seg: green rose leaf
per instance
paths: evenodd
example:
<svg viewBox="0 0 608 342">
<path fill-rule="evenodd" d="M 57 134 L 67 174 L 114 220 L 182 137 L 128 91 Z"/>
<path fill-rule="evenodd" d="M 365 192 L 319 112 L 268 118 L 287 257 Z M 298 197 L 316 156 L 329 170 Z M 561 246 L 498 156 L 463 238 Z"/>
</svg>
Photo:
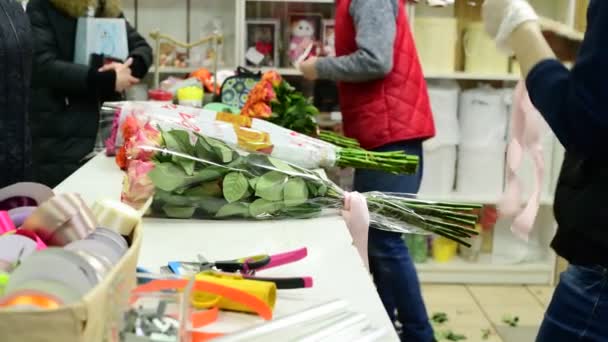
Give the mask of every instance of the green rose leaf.
<svg viewBox="0 0 608 342">
<path fill-rule="evenodd" d="M 229 163 L 237 157 L 235 156 L 236 152 L 234 150 L 224 143 L 218 140 L 207 138 L 207 142 L 213 149 L 220 161 L 224 163 Z"/>
<path fill-rule="evenodd" d="M 318 195 L 319 197 L 323 197 L 326 196 L 328 189 L 327 185 L 325 184 L 323 184 L 318 187 Z"/>
<path fill-rule="evenodd" d="M 309 192 L 309 195 L 312 197 L 317 197 L 318 195 L 318 187 L 314 183 L 308 182 L 306 184 L 308 188 Z"/>
<path fill-rule="evenodd" d="M 152 171 L 150 171 L 148 175 L 154 184 L 156 188 L 166 191 L 172 191 L 182 186 L 185 178 L 187 176 L 182 168 L 172 163 L 161 163 L 156 165 Z"/>
<path fill-rule="evenodd" d="M 290 217 L 298 219 L 307 219 L 311 218 L 318 217 L 322 211 L 322 206 L 318 204 L 310 203 L 306 203 L 301 205 L 292 207 L 286 207 L 281 212 Z"/>
<path fill-rule="evenodd" d="M 192 218 L 195 212 L 196 208 L 194 207 L 181 207 L 167 204 L 163 206 L 163 210 L 165 214 L 168 218 L 187 219 Z"/>
<path fill-rule="evenodd" d="M 244 218 L 249 216 L 249 204 L 245 203 L 236 202 L 227 204 L 220 209 L 215 216 L 217 218 L 240 217 L 244 217 Z"/>
<path fill-rule="evenodd" d="M 199 197 L 223 197 L 222 190 L 219 181 L 212 181 L 210 182 L 203 183 L 185 191 L 184 193 L 186 196 Z"/>
<path fill-rule="evenodd" d="M 256 187 L 260 177 L 255 177 L 250 179 L 249 180 L 249 184 L 251 188 L 255 191 Z"/>
<path fill-rule="evenodd" d="M 240 200 L 245 196 L 248 191 L 249 185 L 247 178 L 241 173 L 233 172 L 228 174 L 224 177 L 223 184 L 223 190 L 224 198 L 230 203 L 232 203 Z"/>
<path fill-rule="evenodd" d="M 305 181 L 300 178 L 291 178 L 285 185 L 283 189 L 284 195 L 284 201 L 286 206 L 289 207 L 297 206 L 306 203 L 308 199 L 309 193 L 308 188 Z"/>
<path fill-rule="evenodd" d="M 296 174 L 300 173 L 297 171 L 291 166 L 287 163 L 281 160 L 275 158 L 269 157 L 268 158 L 269 162 L 275 167 L 279 170 L 283 172 L 291 175 Z"/>
<path fill-rule="evenodd" d="M 280 211 L 283 207 L 283 202 L 276 202 L 270 201 L 260 198 L 253 202 L 249 207 L 249 212 L 252 217 L 258 219 L 263 219 L 272 217 L 276 213 Z"/>
<path fill-rule="evenodd" d="M 192 151 L 192 145 L 190 141 L 190 134 L 186 131 L 180 130 L 162 131 L 163 140 L 164 138 L 166 148 L 171 151 L 176 152 L 182 153 L 190 155 Z"/>
<path fill-rule="evenodd" d="M 222 198 L 208 198 L 204 199 L 200 199 L 202 200 L 198 203 L 198 207 L 200 208 L 206 213 L 210 216 L 216 215 L 221 209 L 222 208 L 228 204 L 228 202 Z"/>
<path fill-rule="evenodd" d="M 288 176 L 280 172 L 275 171 L 271 171 L 262 176 L 258 181 L 256 185 L 256 191 L 255 195 L 269 201 L 282 201 L 284 197 L 283 196 L 283 189 L 288 180 Z"/>
</svg>

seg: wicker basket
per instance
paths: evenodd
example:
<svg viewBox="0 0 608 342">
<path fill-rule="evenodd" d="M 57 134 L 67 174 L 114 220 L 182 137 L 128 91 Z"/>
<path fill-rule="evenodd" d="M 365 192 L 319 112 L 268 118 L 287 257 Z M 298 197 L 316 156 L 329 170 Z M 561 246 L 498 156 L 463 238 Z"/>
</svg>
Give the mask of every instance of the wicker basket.
<svg viewBox="0 0 608 342">
<path fill-rule="evenodd" d="M 8 310 L 0 311 L 0 340 L 8 342 L 47 342 L 51 341 L 64 342 L 91 342 L 104 341 L 110 332 L 115 329 L 121 318 L 119 309 L 126 307 L 130 292 L 136 284 L 136 268 L 142 240 L 142 228 L 140 223 L 134 230 L 131 237 L 131 246 L 123 258 L 102 283 L 97 286 L 79 302 L 71 305 L 54 310 L 38 311 L 14 311 Z"/>
</svg>

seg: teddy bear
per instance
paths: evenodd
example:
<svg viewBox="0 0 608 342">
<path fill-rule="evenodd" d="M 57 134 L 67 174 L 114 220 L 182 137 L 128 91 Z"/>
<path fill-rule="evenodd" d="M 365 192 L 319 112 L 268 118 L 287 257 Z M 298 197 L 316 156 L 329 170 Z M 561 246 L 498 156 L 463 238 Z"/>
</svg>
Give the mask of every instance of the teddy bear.
<svg viewBox="0 0 608 342">
<path fill-rule="evenodd" d="M 291 29 L 291 36 L 288 53 L 289 59 L 293 66 L 299 61 L 304 60 L 310 57 L 317 55 L 317 52 L 315 38 L 315 29 L 313 23 L 304 19 L 293 22 Z"/>
</svg>

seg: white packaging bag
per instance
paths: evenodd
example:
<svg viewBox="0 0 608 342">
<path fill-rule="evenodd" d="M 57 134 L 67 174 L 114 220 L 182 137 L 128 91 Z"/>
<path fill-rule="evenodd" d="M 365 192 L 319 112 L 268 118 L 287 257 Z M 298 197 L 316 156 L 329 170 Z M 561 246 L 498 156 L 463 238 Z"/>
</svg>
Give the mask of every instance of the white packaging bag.
<svg viewBox="0 0 608 342">
<path fill-rule="evenodd" d="M 459 115 L 461 144 L 469 146 L 482 146 L 495 145 L 505 143 L 506 139 L 508 120 L 507 96 L 504 90 L 500 90 L 494 89 L 488 86 L 481 87 L 461 92 L 459 108 Z"/>
<path fill-rule="evenodd" d="M 453 192 L 454 188 L 456 169 L 457 148 L 456 145 L 445 145 L 430 149 L 425 142 L 423 154 L 423 176 L 421 186 L 419 191 L 419 195 L 431 198 L 445 196 Z"/>
<path fill-rule="evenodd" d="M 485 197 L 492 199 L 498 199 L 502 193 L 504 188 L 504 180 L 506 149 L 506 142 L 491 145 L 481 146 L 472 146 L 460 145 L 458 153 L 458 158 L 456 188 L 457 193 L 464 196 L 468 196 L 472 198 Z"/>
<path fill-rule="evenodd" d="M 121 18 L 99 18 L 83 17 L 78 19 L 74 51 L 74 64 L 90 65 L 91 54 L 97 54 L 102 55 L 123 61 L 127 59 L 129 54 L 126 25 L 126 21 Z"/>
<path fill-rule="evenodd" d="M 460 129 L 458 119 L 458 113 L 460 89 L 457 83 L 453 82 L 443 82 L 439 83 L 430 83 L 428 89 L 431 106 L 436 129 L 436 133 L 435 137 L 426 142 L 434 148 L 446 145 L 457 145 L 460 141 Z"/>
</svg>

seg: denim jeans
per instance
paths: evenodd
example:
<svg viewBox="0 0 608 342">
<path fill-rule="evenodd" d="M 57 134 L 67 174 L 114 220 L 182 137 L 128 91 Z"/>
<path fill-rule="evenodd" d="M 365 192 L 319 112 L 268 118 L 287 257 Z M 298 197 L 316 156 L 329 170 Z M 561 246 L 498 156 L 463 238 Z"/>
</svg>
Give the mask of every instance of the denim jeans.
<svg viewBox="0 0 608 342">
<path fill-rule="evenodd" d="M 549 307 L 537 338 L 537 342 L 576 342 L 580 341 L 597 342 L 603 342 L 608 341 L 608 269 L 598 266 L 593 267 L 577 266 L 570 266 L 562 275 Z"/>
<path fill-rule="evenodd" d="M 394 233 L 373 229 L 373 224 L 369 234 L 369 253 L 370 269 L 380 297 L 387 312 L 393 322 L 399 322 L 402 327 L 400 335 L 402 341 L 423 342 L 433 341 L 433 332 L 422 297 L 419 282 L 414 265 L 407 248 L 399 233 Z M 357 170 L 355 174 L 355 190 L 360 192 L 377 191 L 416 194 L 419 189 L 422 176 L 422 141 L 392 144 L 382 147 L 374 151 L 405 151 L 406 153 L 420 156 L 421 163 L 417 174 L 410 176 L 396 175 L 370 170 Z"/>
</svg>

